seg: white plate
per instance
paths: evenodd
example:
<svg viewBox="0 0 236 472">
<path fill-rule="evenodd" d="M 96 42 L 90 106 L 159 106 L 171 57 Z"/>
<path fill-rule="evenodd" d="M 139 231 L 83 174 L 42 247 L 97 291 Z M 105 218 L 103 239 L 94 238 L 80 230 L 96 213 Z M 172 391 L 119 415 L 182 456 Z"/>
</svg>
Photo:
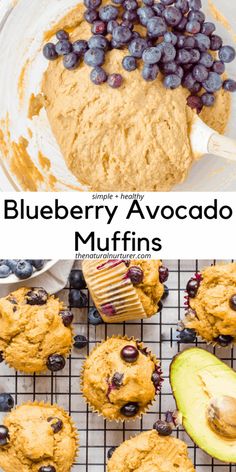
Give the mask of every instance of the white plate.
<svg viewBox="0 0 236 472">
<path fill-rule="evenodd" d="M 0 120 L 9 116 L 9 127 L 12 141 L 18 142 L 21 136 L 26 137 L 29 142 L 28 152 L 32 160 L 46 178 L 48 173 L 40 167 L 38 159 L 38 150 L 52 162 L 51 174 L 55 176 L 57 181 L 54 190 L 73 190 L 74 186 L 82 188 L 78 181 L 67 168 L 58 146 L 51 131 L 45 110 L 41 110 L 40 116 L 29 120 L 27 116 L 29 100 L 32 93 L 37 94 L 40 90 L 42 75 L 48 64 L 42 55 L 43 34 L 55 23 L 64 16 L 64 14 L 77 4 L 79 0 L 0 0 L 0 7 L 0 102 Z M 236 189 L 236 163 L 210 156 L 201 160 L 194 165 L 187 180 L 174 189 L 180 191 L 231 191 Z M 9 163 L 6 159 L 0 159 L 2 166 L 0 170 L 0 190 L 23 190 L 10 168 Z M 214 0 L 215 5 L 231 23 L 232 28 L 236 31 L 236 2 L 231 0 Z M 233 94 L 233 108 L 227 134 L 236 139 L 236 94 Z M 222 35 L 226 44 L 233 44 L 232 34 L 219 23 L 217 23 L 217 32 Z M 26 64 L 24 79 L 24 97 L 19 98 L 18 83 L 23 69 Z M 236 79 L 236 61 L 227 67 L 229 75 Z M 205 11 L 209 20 L 213 20 L 211 16 L 207 0 L 203 0 Z M 38 190 L 51 190 L 46 181 L 38 186 Z M 28 128 L 34 135 L 29 137 Z"/>
<path fill-rule="evenodd" d="M 2 279 L 0 277 L 0 285 L 9 285 L 19 283 L 21 283 L 25 281 L 28 281 L 37 277 L 41 275 L 52 268 L 58 261 L 56 260 L 50 260 L 46 262 L 46 263 L 42 269 L 43 270 L 37 271 L 35 269 L 32 275 L 32 276 L 26 279 L 22 280 L 17 277 L 13 274 L 6 278 Z"/>
</svg>

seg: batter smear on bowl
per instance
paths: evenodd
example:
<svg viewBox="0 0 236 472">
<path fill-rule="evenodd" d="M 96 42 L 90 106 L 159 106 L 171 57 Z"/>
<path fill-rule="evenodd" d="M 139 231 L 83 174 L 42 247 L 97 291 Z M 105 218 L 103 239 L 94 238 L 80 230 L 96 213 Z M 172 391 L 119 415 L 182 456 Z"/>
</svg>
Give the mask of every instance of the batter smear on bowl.
<svg viewBox="0 0 236 472">
<path fill-rule="evenodd" d="M 52 33 L 57 33 L 57 38 L 44 46 L 44 56 L 51 61 L 43 77 L 42 91 L 49 122 L 69 168 L 82 184 L 92 191 L 168 191 L 176 184 L 184 181 L 192 164 L 197 157 L 191 149 L 190 130 L 196 112 L 212 128 L 221 133 L 225 130 L 230 114 L 230 91 L 236 91 L 236 81 L 224 77 L 225 64 L 235 59 L 235 51 L 231 46 L 225 45 L 215 31 L 215 25 L 207 21 L 201 9 L 201 1 L 162 1 L 158 3 L 150 1 L 139 4 L 134 0 L 117 1 L 111 5 L 85 0 L 86 7 L 80 4 L 64 18 Z"/>
</svg>

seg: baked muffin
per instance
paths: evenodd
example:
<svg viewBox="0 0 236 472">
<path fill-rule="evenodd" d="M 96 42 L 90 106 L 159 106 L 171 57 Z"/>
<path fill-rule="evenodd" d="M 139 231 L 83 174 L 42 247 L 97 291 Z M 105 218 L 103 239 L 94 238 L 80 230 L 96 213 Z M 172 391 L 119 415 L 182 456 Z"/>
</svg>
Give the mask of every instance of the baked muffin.
<svg viewBox="0 0 236 472">
<path fill-rule="evenodd" d="M 225 264 L 220 264 L 206 268 L 191 278 L 187 285 L 187 312 L 183 323 L 183 327 L 193 330 L 206 341 L 223 346 L 227 346 L 236 341 L 236 263 L 229 263 Z"/>
<path fill-rule="evenodd" d="M 109 323 L 116 322 L 122 322 L 128 320 L 148 318 L 156 314 L 159 309 L 158 305 L 164 293 L 164 288 L 163 283 L 168 279 L 168 269 L 163 266 L 161 261 L 155 260 L 134 260 L 130 261 L 120 260 L 87 260 L 83 261 L 82 269 L 89 289 L 94 302 L 98 310 L 104 321 Z"/>
<path fill-rule="evenodd" d="M 112 337 L 96 346 L 85 361 L 81 377 L 82 391 L 84 397 L 93 410 L 104 416 L 107 420 L 126 420 L 139 417 L 148 409 L 154 399 L 156 394 L 160 389 L 162 381 L 160 365 L 155 357 L 142 343 L 131 338 L 123 337 Z"/>
<path fill-rule="evenodd" d="M 72 420 L 64 410 L 56 405 L 35 402 L 22 405 L 16 408 L 4 418 L 4 425 L 0 426 L 0 466 L 4 472 L 69 472 L 77 454 L 78 448 L 78 437 L 76 428 Z"/>
<path fill-rule="evenodd" d="M 43 288 L 21 288 L 5 297 L 0 299 L 0 350 L 7 364 L 17 370 L 27 373 L 31 373 L 44 371 L 48 368 L 52 371 L 56 371 L 62 369 L 65 365 L 65 357 L 69 354 L 73 341 L 73 337 L 72 330 L 70 326 L 73 316 L 56 297 L 49 295 Z"/>
<path fill-rule="evenodd" d="M 183 441 L 170 436 L 161 436 L 154 430 L 144 432 L 131 439 L 127 440 L 118 447 L 113 454 L 107 465 L 107 472 L 175 472 L 178 470 L 181 472 L 194 472 L 194 467 L 188 456 L 187 447 Z"/>
</svg>

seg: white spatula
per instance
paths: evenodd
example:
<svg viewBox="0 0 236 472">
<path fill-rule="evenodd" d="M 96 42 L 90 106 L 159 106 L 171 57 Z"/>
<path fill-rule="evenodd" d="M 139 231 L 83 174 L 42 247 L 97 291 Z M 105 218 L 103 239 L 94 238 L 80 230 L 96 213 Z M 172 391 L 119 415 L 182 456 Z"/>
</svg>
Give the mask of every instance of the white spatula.
<svg viewBox="0 0 236 472">
<path fill-rule="evenodd" d="M 202 155 L 207 154 L 211 154 L 230 160 L 236 161 L 236 141 L 232 139 L 222 135 L 218 133 L 214 130 L 209 127 L 196 115 L 192 126 L 190 138 L 191 142 L 192 149 L 195 155 L 200 157 Z"/>
</svg>

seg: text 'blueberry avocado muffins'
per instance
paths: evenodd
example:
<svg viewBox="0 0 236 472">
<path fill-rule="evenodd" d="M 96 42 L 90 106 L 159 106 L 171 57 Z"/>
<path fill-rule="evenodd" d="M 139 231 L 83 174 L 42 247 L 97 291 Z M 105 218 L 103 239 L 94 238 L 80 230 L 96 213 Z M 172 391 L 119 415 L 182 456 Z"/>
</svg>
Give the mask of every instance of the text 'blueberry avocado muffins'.
<svg viewBox="0 0 236 472">
<path fill-rule="evenodd" d="M 0 466 L 4 472 L 70 472 L 73 463 L 78 452 L 78 436 L 76 427 L 70 417 L 63 409 L 56 405 L 35 402 L 21 405 L 15 409 L 4 418 L 4 424 L 0 426 Z"/>
<path fill-rule="evenodd" d="M 227 264 L 220 264 L 206 268 L 191 278 L 187 285 L 187 295 L 186 299 L 187 309 L 186 315 L 183 321 L 183 327 L 193 330 L 206 341 L 225 347 L 235 342 L 236 338 L 236 263 L 229 263 Z"/>
<path fill-rule="evenodd" d="M 160 390 L 162 382 L 160 365 L 156 358 L 142 343 L 131 338 L 121 337 L 112 337 L 96 346 L 84 363 L 81 378 L 82 393 L 92 410 L 103 415 L 103 417 L 109 420 L 123 421 L 140 417 L 148 408 L 152 403 L 155 397 L 156 393 Z"/>
<path fill-rule="evenodd" d="M 43 288 L 21 288 L 16 291 L 11 293 L 6 297 L 0 299 L 0 350 L 7 364 L 17 370 L 28 373 L 41 372 L 46 370 L 57 371 L 65 367 L 65 358 L 69 353 L 72 346 L 73 340 L 71 325 L 73 317 L 72 313 L 67 310 L 62 302 L 57 298 L 48 294 Z"/>
<path fill-rule="evenodd" d="M 194 472 L 194 468 L 192 463 L 188 456 L 187 448 L 186 444 L 182 441 L 173 437 L 168 436 L 168 437 L 161 436 L 154 430 L 144 432 L 124 442 L 116 449 L 107 465 L 107 472 L 184 472 Z"/>
<path fill-rule="evenodd" d="M 130 261 L 118 260 L 85 260 L 82 266 L 84 275 L 93 300 L 98 310 L 104 321 L 109 323 L 137 319 L 149 318 L 158 312 L 161 306 L 160 302 L 164 292 L 164 283 L 168 277 L 168 269 L 162 265 L 161 261 L 147 260 L 134 260 Z"/>
</svg>

